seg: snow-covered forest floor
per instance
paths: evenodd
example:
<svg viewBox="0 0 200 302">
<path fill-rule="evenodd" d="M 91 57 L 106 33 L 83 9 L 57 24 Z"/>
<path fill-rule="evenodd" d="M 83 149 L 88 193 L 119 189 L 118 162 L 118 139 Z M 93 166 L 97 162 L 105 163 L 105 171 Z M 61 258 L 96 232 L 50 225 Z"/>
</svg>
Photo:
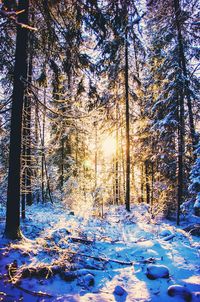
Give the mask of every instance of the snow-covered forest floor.
<svg viewBox="0 0 200 302">
<path fill-rule="evenodd" d="M 178 229 L 174 223 L 162 219 L 155 221 L 151 220 L 147 205 L 143 204 L 132 206 L 131 213 L 127 213 L 122 206 L 116 208 L 112 206 L 103 219 L 90 216 L 90 209 L 80 210 L 78 215 L 60 204 L 48 205 L 37 204 L 27 208 L 27 217 L 21 226 L 24 235 L 27 239 L 17 242 L 8 243 L 2 238 L 5 222 L 5 208 L 1 207 L 0 212 L 0 301 L 24 301 L 28 302 L 35 301 L 96 301 L 100 302 L 107 301 L 151 301 L 155 302 L 174 301 L 190 301 L 195 302 L 200 301 L 200 285 L 199 253 L 200 239 L 183 230 L 184 226 L 198 221 L 198 217 L 188 217 Z"/>
</svg>

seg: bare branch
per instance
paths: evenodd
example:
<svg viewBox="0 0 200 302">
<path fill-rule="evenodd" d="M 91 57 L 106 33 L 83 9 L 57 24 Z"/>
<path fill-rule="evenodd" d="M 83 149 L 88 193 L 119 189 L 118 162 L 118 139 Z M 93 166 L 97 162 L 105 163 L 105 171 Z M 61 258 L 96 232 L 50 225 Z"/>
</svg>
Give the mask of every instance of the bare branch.
<svg viewBox="0 0 200 302">
<path fill-rule="evenodd" d="M 0 16 L 3 16 L 1 17 L 6 18 L 12 21 L 14 21 L 14 23 L 22 28 L 29 29 L 27 30 L 37 31 L 37 28 L 31 26 L 27 24 L 21 23 L 17 21 L 17 16 L 22 13 L 24 12 L 24 10 L 16 11 L 8 11 L 4 9 L 1 8 L 0 11 Z"/>
</svg>

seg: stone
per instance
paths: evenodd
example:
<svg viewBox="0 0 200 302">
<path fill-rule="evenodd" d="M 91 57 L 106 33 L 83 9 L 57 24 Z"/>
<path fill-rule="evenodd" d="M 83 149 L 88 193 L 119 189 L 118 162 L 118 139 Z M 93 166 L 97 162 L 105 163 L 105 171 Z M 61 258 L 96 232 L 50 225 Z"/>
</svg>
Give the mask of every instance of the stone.
<svg viewBox="0 0 200 302">
<path fill-rule="evenodd" d="M 61 278 L 66 281 L 69 282 L 74 281 L 77 277 L 75 273 L 75 272 L 66 271 L 61 273 Z"/>
<path fill-rule="evenodd" d="M 192 294 L 189 289 L 188 290 L 185 286 L 177 285 L 171 285 L 170 287 L 169 285 L 168 291 L 168 295 L 172 297 L 176 297 L 177 296 L 183 298 L 186 302 L 190 302 L 192 299 Z"/>
<path fill-rule="evenodd" d="M 193 292 L 194 301 L 196 302 L 200 302 L 200 292 Z"/>
<path fill-rule="evenodd" d="M 95 282 L 94 277 L 92 274 L 88 274 L 84 276 L 83 279 L 84 284 L 86 287 L 93 286 Z"/>
<path fill-rule="evenodd" d="M 118 296 L 123 296 L 124 295 L 126 291 L 125 290 L 122 286 L 117 285 L 115 288 L 113 293 Z"/>
<path fill-rule="evenodd" d="M 159 265 L 151 264 L 147 266 L 147 270 L 146 274 L 149 279 L 154 280 L 160 278 L 168 278 L 169 276 L 169 271 L 167 267 L 163 265 Z"/>
<path fill-rule="evenodd" d="M 159 235 L 162 237 L 165 237 L 171 235 L 172 233 L 170 230 L 166 229 L 165 229 L 161 231 Z"/>
</svg>

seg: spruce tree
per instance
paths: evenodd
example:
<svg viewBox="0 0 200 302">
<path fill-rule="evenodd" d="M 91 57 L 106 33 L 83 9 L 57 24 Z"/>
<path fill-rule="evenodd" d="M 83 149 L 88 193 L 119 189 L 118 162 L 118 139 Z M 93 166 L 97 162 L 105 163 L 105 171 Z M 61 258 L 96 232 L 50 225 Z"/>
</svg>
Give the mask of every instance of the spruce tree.
<svg viewBox="0 0 200 302">
<path fill-rule="evenodd" d="M 12 239 L 17 239 L 21 238 L 20 225 L 20 196 L 21 162 L 22 133 L 22 116 L 26 85 L 27 73 L 27 56 L 28 34 L 28 29 L 19 25 L 17 27 L 16 46 L 15 57 L 14 76 L 13 91 L 12 102 L 11 125 L 10 140 L 9 163 L 8 183 L 7 200 L 6 225 L 5 230 L 5 237 Z M 27 25 L 28 23 L 29 1 L 25 0 L 20 0 L 18 4 L 18 10 L 24 11 L 18 16 L 18 21 L 19 23 Z"/>
</svg>

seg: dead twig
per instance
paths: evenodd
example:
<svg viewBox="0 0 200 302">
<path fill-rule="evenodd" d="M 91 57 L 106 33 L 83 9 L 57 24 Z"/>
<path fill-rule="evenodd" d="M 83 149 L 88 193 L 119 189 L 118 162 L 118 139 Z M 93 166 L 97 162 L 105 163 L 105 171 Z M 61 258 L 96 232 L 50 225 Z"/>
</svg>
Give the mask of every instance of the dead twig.
<svg viewBox="0 0 200 302">
<path fill-rule="evenodd" d="M 83 254 L 84 253 L 79 253 L 72 251 L 64 251 L 65 254 L 75 255 L 76 256 L 80 256 L 93 259 L 99 261 L 106 262 L 110 262 L 117 263 L 123 265 L 133 265 L 133 262 L 128 262 L 115 259 L 106 258 L 102 257 L 95 256 Z M 56 248 L 45 248 L 46 251 L 51 251 L 58 252 L 59 254 L 59 249 L 55 247 Z"/>
<path fill-rule="evenodd" d="M 14 262 L 7 266 L 8 272 L 8 276 L 9 280 L 12 284 L 12 285 L 21 290 L 29 294 L 34 296 L 43 297 L 52 298 L 53 296 L 47 293 L 42 292 L 40 291 L 38 292 L 29 290 L 22 287 L 18 284 L 18 281 L 16 273 L 17 271 L 17 264 L 18 263 Z"/>
<path fill-rule="evenodd" d="M 79 237 L 68 237 L 68 239 L 69 239 L 73 242 L 78 242 L 86 244 L 91 244 L 94 242 L 91 240 L 86 239 Z"/>
<path fill-rule="evenodd" d="M 22 287 L 16 284 L 13 284 L 15 287 L 25 292 L 26 293 L 27 293 L 34 296 L 43 297 L 51 298 L 54 296 L 47 293 L 39 291 L 39 292 L 29 290 Z"/>
<path fill-rule="evenodd" d="M 25 11 L 26 10 L 16 11 L 10 11 L 2 9 L 0 9 L 0 16 L 3 16 L 1 17 L 6 18 L 14 22 L 14 23 L 22 28 L 24 28 L 28 30 L 37 31 L 37 28 L 31 26 L 27 24 L 22 23 L 17 21 L 17 16 Z"/>
</svg>

